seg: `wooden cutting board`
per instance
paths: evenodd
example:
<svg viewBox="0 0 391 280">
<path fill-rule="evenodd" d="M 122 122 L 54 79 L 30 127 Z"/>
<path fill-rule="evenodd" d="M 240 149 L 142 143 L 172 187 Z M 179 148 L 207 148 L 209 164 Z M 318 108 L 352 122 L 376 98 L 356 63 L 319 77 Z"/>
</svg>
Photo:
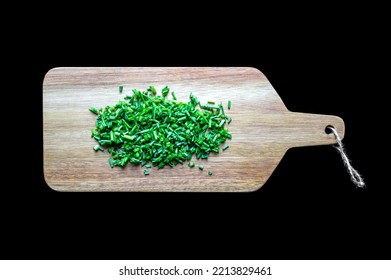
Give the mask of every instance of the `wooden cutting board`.
<svg viewBox="0 0 391 280">
<path fill-rule="evenodd" d="M 343 120 L 335 116 L 295 113 L 288 111 L 277 93 L 264 75 L 258 69 L 245 67 L 197 68 L 128 68 L 124 67 L 108 68 L 86 68 L 54 68 L 47 73 L 43 82 L 44 175 L 47 183 L 53 190 L 64 191 L 172 191 L 232 192 L 255 191 L 264 184 L 289 148 L 303 146 L 331 144 L 335 143 L 334 135 L 325 133 L 325 127 L 332 124 L 343 138 L 344 126 Z M 143 174 L 144 167 L 128 164 L 126 168 L 110 168 L 108 162 L 109 152 L 95 152 L 92 147 L 97 143 L 91 137 L 91 129 L 95 127 L 96 116 L 88 111 L 90 107 L 103 107 L 115 104 L 133 89 L 143 90 L 151 85 L 155 86 L 159 92 L 166 84 L 175 92 L 178 99 L 187 102 L 191 91 L 204 104 L 208 100 L 221 101 L 226 107 L 228 99 L 232 101 L 232 109 L 225 112 L 233 119 L 228 128 L 233 137 L 228 143 L 230 148 L 218 154 L 211 153 L 209 160 L 202 160 L 205 169 L 189 168 L 186 164 L 162 169 L 152 168 L 148 177 Z M 118 85 L 124 85 L 123 93 L 119 94 Z M 207 174 L 208 170 L 214 171 L 212 177 Z M 194 161 L 198 167 L 198 160 L 194 158 Z"/>
</svg>

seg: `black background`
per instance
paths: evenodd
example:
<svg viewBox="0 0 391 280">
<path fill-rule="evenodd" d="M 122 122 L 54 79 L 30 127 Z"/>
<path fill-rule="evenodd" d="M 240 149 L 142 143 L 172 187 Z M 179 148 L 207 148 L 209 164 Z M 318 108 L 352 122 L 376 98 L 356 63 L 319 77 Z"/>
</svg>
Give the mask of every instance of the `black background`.
<svg viewBox="0 0 391 280">
<path fill-rule="evenodd" d="M 33 39 L 23 39 L 9 57 L 14 68 L 11 76 L 17 76 L 20 84 L 12 88 L 11 112 L 17 107 L 23 111 L 17 124 L 4 115 L 4 121 L 12 126 L 8 129 L 5 150 L 11 154 L 4 159 L 10 170 L 4 174 L 4 187 L 1 191 L 2 227 L 2 239 L 5 246 L 0 251 L 0 258 L 9 259 L 390 259 L 390 203 L 388 186 L 380 180 L 382 169 L 373 148 L 380 148 L 374 140 L 375 125 L 369 115 L 378 108 L 373 105 L 380 91 L 378 87 L 382 75 L 376 66 L 382 57 L 365 43 L 378 44 L 378 37 L 361 17 L 351 16 L 345 21 L 347 11 L 320 17 L 316 14 L 298 21 L 290 20 L 277 29 L 274 21 L 263 23 L 258 22 L 259 15 L 246 15 L 250 19 L 243 23 L 243 16 L 228 22 L 219 19 L 185 18 L 159 19 L 148 28 L 136 19 L 119 19 L 121 28 L 113 27 L 103 20 L 75 27 L 61 24 L 61 18 L 47 20 L 33 31 Z M 42 80 L 49 69 L 61 66 L 254 66 L 264 73 L 291 111 L 336 115 L 343 118 L 346 126 L 345 145 L 353 165 L 363 176 L 368 186 L 366 190 L 357 189 L 350 181 L 339 155 L 331 146 L 306 147 L 289 150 L 267 183 L 259 191 L 247 193 L 57 193 L 46 186 L 43 176 L 42 109 Z M 194 21 L 194 27 L 181 26 L 185 20 Z M 19 145 L 10 147 L 10 140 L 20 141 Z M 16 88 L 23 90 L 23 94 L 16 93 Z M 23 122 L 23 131 L 17 130 Z"/>
</svg>

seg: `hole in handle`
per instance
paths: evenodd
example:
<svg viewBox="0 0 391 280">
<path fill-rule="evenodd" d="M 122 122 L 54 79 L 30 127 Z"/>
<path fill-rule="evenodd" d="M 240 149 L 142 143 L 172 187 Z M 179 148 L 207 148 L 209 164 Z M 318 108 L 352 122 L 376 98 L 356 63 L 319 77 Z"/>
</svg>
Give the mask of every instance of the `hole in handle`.
<svg viewBox="0 0 391 280">
<path fill-rule="evenodd" d="M 327 134 L 331 134 L 332 132 L 331 128 L 335 129 L 335 127 L 331 125 L 327 125 L 325 128 L 325 133 Z"/>
</svg>

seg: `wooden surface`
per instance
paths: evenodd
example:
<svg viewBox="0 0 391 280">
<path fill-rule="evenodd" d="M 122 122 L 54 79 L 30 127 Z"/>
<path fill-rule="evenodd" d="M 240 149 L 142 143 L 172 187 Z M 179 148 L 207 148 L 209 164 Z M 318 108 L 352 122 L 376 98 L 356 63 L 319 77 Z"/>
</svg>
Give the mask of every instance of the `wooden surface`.
<svg viewBox="0 0 391 280">
<path fill-rule="evenodd" d="M 325 133 L 325 128 L 328 124 L 336 127 L 342 138 L 344 134 L 344 123 L 340 118 L 333 116 L 306 114 L 289 112 L 276 92 L 265 76 L 256 68 L 225 68 L 54 68 L 47 73 L 43 82 L 44 173 L 47 184 L 55 190 L 64 191 L 200 191 L 208 192 L 253 191 L 261 187 L 269 177 L 287 150 L 292 147 L 329 144 L 335 143 L 334 137 Z M 128 164 L 127 168 L 110 168 L 108 161 L 109 156 L 107 152 L 96 152 L 92 149 L 96 142 L 90 136 L 97 116 L 89 112 L 88 107 L 103 107 L 114 104 L 135 88 L 140 90 L 144 89 L 153 84 L 159 92 L 166 84 L 175 92 L 178 99 L 187 102 L 190 91 L 203 103 L 209 100 L 221 101 L 226 106 L 228 100 L 232 100 L 232 109 L 225 112 L 234 119 L 228 127 L 233 136 L 228 142 L 230 148 L 216 155 L 212 153 L 208 160 L 202 160 L 204 171 L 194 168 L 189 168 L 187 164 L 161 169 L 152 168 L 149 176 L 144 176 L 142 167 Z M 124 85 L 124 94 L 119 94 L 118 85 Z M 215 173 L 210 177 L 207 170 L 211 170 Z M 194 160 L 197 165 L 199 160 Z"/>
</svg>

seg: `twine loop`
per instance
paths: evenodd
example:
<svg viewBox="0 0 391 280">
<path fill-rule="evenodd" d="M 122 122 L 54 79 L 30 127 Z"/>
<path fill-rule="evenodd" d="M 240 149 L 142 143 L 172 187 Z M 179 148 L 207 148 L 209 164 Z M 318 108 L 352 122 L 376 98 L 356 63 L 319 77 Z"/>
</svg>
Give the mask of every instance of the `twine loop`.
<svg viewBox="0 0 391 280">
<path fill-rule="evenodd" d="M 343 144 L 340 137 L 337 132 L 337 131 L 334 127 L 330 126 L 326 127 L 329 128 L 336 138 L 337 144 L 335 145 L 334 146 L 341 156 L 344 164 L 350 176 L 351 181 L 359 188 L 365 188 L 365 184 L 363 179 L 361 175 L 358 172 L 358 171 L 353 168 L 349 159 L 347 155 Z"/>
</svg>

